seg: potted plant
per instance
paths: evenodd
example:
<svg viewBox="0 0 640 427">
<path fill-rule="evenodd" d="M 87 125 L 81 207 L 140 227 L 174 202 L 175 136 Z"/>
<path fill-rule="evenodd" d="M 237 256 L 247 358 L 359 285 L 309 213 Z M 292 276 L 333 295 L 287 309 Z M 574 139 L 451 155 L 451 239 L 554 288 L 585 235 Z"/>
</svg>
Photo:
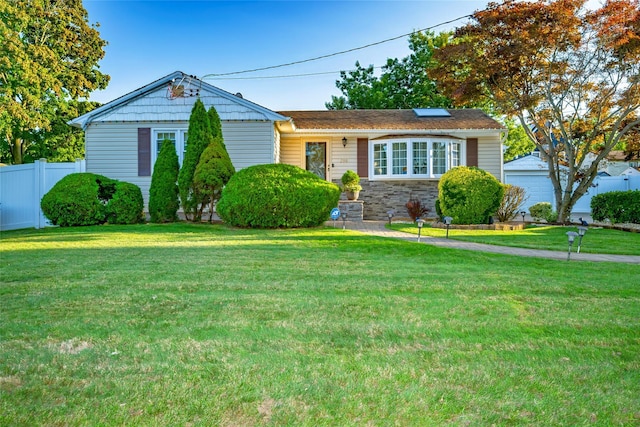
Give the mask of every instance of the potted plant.
<svg viewBox="0 0 640 427">
<path fill-rule="evenodd" d="M 360 190 L 362 190 L 362 186 L 359 184 L 360 178 L 356 172 L 352 170 L 347 170 L 343 175 L 341 179 L 342 185 L 342 191 L 345 192 L 348 200 L 357 200 L 359 195 Z"/>
</svg>

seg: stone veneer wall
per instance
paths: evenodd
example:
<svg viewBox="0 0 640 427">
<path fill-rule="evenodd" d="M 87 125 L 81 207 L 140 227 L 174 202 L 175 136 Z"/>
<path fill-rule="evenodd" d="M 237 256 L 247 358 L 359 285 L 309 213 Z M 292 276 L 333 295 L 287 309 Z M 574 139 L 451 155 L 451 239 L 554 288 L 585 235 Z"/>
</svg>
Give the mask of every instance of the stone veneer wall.
<svg viewBox="0 0 640 427">
<path fill-rule="evenodd" d="M 409 218 L 405 205 L 411 197 L 417 198 L 430 209 L 427 217 L 436 218 L 435 205 L 435 201 L 438 195 L 438 181 L 432 180 L 413 180 L 391 181 L 372 181 L 362 178 L 360 183 L 363 188 L 358 199 L 364 202 L 363 209 L 363 218 L 366 220 L 388 220 L 387 212 L 392 208 L 395 212 L 394 219 Z M 346 198 L 343 192 L 341 198 Z"/>
</svg>

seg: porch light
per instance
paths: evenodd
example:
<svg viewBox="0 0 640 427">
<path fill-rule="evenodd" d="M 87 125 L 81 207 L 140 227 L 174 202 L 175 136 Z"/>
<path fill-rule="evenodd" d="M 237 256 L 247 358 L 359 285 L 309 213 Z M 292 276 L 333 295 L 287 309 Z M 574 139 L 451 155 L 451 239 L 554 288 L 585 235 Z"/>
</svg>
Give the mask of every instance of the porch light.
<svg viewBox="0 0 640 427">
<path fill-rule="evenodd" d="M 450 225 L 451 225 L 453 218 L 449 216 L 445 217 L 444 216 L 444 220 L 446 227 L 446 238 L 448 239 Z"/>
<path fill-rule="evenodd" d="M 394 215 L 394 210 L 391 210 L 387 211 L 387 212 L 389 224 L 390 226 L 391 222 L 391 221 Z"/>
<path fill-rule="evenodd" d="M 419 218 L 417 218 L 416 221 L 418 228 L 418 236 L 417 241 L 420 242 L 421 235 L 421 231 L 425 221 L 423 219 Z"/>
<path fill-rule="evenodd" d="M 570 259 L 571 249 L 576 237 L 578 236 L 578 233 L 571 231 L 570 231 L 566 233 L 566 234 L 568 238 L 568 252 L 567 261 L 571 260 Z"/>
<path fill-rule="evenodd" d="M 343 137 L 342 140 L 343 147 L 346 148 L 347 142 L 347 138 L 345 137 Z"/>
<path fill-rule="evenodd" d="M 584 226 L 579 226 L 577 227 L 578 229 L 579 241 L 578 246 L 577 253 L 580 253 L 582 239 L 586 233 L 588 229 L 588 227 Z"/>
</svg>

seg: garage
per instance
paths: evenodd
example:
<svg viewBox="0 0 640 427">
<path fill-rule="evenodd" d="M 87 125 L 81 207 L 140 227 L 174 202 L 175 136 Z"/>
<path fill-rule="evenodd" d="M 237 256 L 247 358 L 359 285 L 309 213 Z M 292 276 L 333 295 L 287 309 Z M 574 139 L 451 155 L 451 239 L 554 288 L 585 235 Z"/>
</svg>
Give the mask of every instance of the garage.
<svg viewBox="0 0 640 427">
<path fill-rule="evenodd" d="M 532 155 L 528 155 L 504 164 L 504 180 L 505 184 L 510 184 L 524 188 L 528 198 L 522 207 L 527 211 L 529 207 L 541 202 L 548 202 L 555 206 L 553 188 L 550 178 L 548 176 L 548 167 L 546 163 L 536 156 Z"/>
</svg>

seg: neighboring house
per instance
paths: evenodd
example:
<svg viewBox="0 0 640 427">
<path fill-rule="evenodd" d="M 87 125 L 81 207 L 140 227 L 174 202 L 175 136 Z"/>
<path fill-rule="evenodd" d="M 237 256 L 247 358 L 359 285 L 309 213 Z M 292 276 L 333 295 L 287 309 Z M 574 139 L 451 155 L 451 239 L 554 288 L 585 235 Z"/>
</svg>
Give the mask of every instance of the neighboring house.
<svg viewBox="0 0 640 427">
<path fill-rule="evenodd" d="M 616 150 L 611 150 L 604 160 L 602 160 L 598 166 L 599 173 L 605 173 L 611 176 L 617 176 L 621 175 L 630 168 L 638 168 L 640 165 L 640 160 L 626 160 L 626 154 L 624 151 Z M 594 153 L 589 153 L 585 161 L 585 165 L 590 165 L 592 161 L 597 157 Z"/>
<path fill-rule="evenodd" d="M 530 154 L 513 160 L 504 164 L 504 183 L 521 187 L 526 191 L 527 199 L 521 209 L 525 209 L 527 212 L 530 207 L 538 203 L 545 202 L 551 203 L 555 208 L 555 201 L 553 185 L 549 176 L 549 169 L 548 164 L 537 155 Z"/>
<path fill-rule="evenodd" d="M 548 164 L 537 155 L 530 154 L 511 161 L 504 164 L 504 183 L 518 186 L 524 188 L 528 198 L 521 208 L 527 211 L 534 204 L 542 202 L 549 202 L 555 210 L 556 205 L 554 191 L 549 174 Z M 590 200 L 596 195 L 612 191 L 623 191 L 640 189 L 640 172 L 633 168 L 628 168 L 624 173 L 617 176 L 610 176 L 602 172 L 598 174 L 588 191 L 576 202 L 571 213 L 578 214 L 591 213 Z M 566 173 L 568 168 L 561 166 L 562 173 Z"/>
<path fill-rule="evenodd" d="M 295 111 L 275 112 L 182 73 L 175 72 L 73 120 L 69 124 L 85 129 L 86 170 L 137 184 L 147 201 L 152 169 L 162 140 L 168 138 L 174 141 L 181 162 L 187 143 L 188 120 L 195 100 L 200 97 L 207 109 L 214 105 L 221 119 L 224 141 L 236 170 L 256 164 L 287 163 L 309 170 L 330 181 L 339 183 L 342 175 L 348 169 L 356 170 L 361 177 L 365 219 L 385 219 L 389 209 L 395 210 L 398 216 L 406 216 L 405 204 L 410 197 L 417 197 L 429 206 L 433 215 L 439 177 L 450 168 L 459 165 L 478 166 L 502 180 L 503 170 L 501 144 L 506 131 L 503 126 L 479 110 L 445 110 L 439 109 Z"/>
</svg>

